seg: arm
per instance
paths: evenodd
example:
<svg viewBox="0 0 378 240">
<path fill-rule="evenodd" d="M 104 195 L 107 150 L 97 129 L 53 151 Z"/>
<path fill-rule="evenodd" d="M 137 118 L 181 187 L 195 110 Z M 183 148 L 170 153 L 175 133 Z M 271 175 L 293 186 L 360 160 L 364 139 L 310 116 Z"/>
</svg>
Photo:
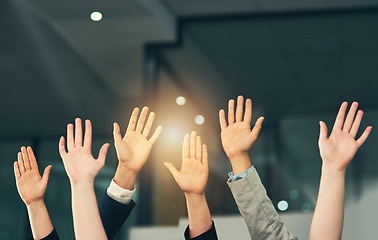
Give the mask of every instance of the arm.
<svg viewBox="0 0 378 240">
<path fill-rule="evenodd" d="M 147 160 L 153 146 L 161 133 L 162 127 L 159 125 L 150 139 L 148 137 L 154 121 L 155 115 L 152 111 L 146 121 L 148 113 L 148 108 L 144 106 L 138 121 L 139 109 L 135 108 L 131 116 L 126 133 L 123 138 L 120 132 L 120 128 L 118 124 L 114 123 L 113 137 L 119 163 L 114 177 L 106 193 L 99 203 L 99 208 L 100 214 L 108 239 L 113 239 L 131 212 L 135 205 L 131 198 L 134 191 L 134 187 L 137 175 Z"/>
<path fill-rule="evenodd" d="M 353 158 L 358 149 L 366 140 L 372 129 L 371 127 L 367 127 L 359 139 L 355 140 L 362 119 L 363 113 L 361 110 L 356 113 L 358 105 L 356 102 L 353 103 L 344 122 L 344 119 L 348 103 L 344 102 L 341 106 L 333 127 L 331 135 L 327 138 L 327 127 L 325 123 L 321 121 L 320 126 L 319 147 L 322 160 L 322 170 L 318 198 L 311 226 L 310 235 L 310 240 L 323 239 L 341 239 L 343 225 L 344 211 L 345 172 L 348 165 Z"/>
<path fill-rule="evenodd" d="M 50 165 L 45 168 L 43 176 L 41 178 L 38 168 L 37 162 L 31 147 L 25 148 L 24 146 L 18 154 L 18 160 L 14 164 L 14 170 L 17 188 L 20 196 L 24 202 L 27 208 L 30 223 L 34 239 L 41 239 L 47 237 L 53 232 L 54 228 L 52 224 L 43 198 L 46 190 L 50 172 L 52 166 Z"/>
<path fill-rule="evenodd" d="M 207 234 L 208 230 L 212 230 L 213 234 L 210 238 L 208 237 L 203 239 L 218 239 L 217 238 L 205 196 L 205 189 L 208 177 L 208 154 L 206 145 L 201 145 L 201 138 L 194 132 L 192 132 L 189 140 L 189 134 L 186 135 L 184 140 L 182 166 L 180 171 L 177 170 L 172 163 L 166 161 L 165 165 L 169 170 L 178 184 L 185 194 L 188 214 L 189 222 L 189 235 L 190 239 L 195 238 L 203 234 Z"/>
<path fill-rule="evenodd" d="M 72 207 L 75 235 L 76 239 L 107 239 L 100 217 L 97 205 L 97 202 L 94 190 L 94 179 L 105 163 L 106 154 L 109 146 L 109 144 L 104 144 L 99 151 L 98 159 L 94 159 L 91 152 L 92 132 L 91 122 L 88 120 L 85 121 L 85 129 L 84 144 L 82 137 L 82 128 L 81 119 L 77 118 L 75 121 L 75 137 L 74 134 L 74 128 L 72 124 L 68 124 L 67 129 L 67 143 L 68 153 L 65 149 L 65 141 L 64 137 L 61 137 L 59 145 L 60 154 L 63 160 L 64 166 L 70 181 L 72 196 Z"/>
<path fill-rule="evenodd" d="M 233 182 L 228 181 L 228 185 L 233 195 L 238 208 L 246 223 L 252 239 L 264 239 L 268 240 L 283 239 L 287 240 L 288 239 L 292 240 L 297 239 L 293 234 L 289 232 L 284 224 L 281 220 L 270 199 L 267 195 L 266 191 L 255 168 L 247 177 Z"/>
<path fill-rule="evenodd" d="M 109 196 L 106 192 L 102 198 L 99 202 L 98 206 L 101 219 L 102 223 L 108 239 L 114 239 L 122 226 L 132 211 L 135 206 L 135 202 L 131 200 L 129 203 L 125 204 L 118 201 Z"/>
<path fill-rule="evenodd" d="M 285 226 L 279 217 L 271 201 L 268 197 L 259 177 L 255 170 L 246 177 L 237 181 L 228 183 L 239 209 L 239 210 L 246 222 L 252 239 L 296 239 L 292 234 L 288 232 Z M 246 100 L 245 113 L 244 110 L 244 98 L 240 95 L 237 100 L 236 113 L 235 110 L 235 101 L 230 99 L 228 109 L 228 125 L 227 123 L 224 109 L 220 110 L 219 114 L 221 130 L 221 139 L 224 150 L 231 164 L 234 175 L 242 173 L 249 169 L 252 165 L 249 155 L 250 150 L 257 138 L 262 127 L 263 117 L 258 118 L 254 126 L 251 131 L 252 105 L 252 101 L 249 99 Z"/>
</svg>

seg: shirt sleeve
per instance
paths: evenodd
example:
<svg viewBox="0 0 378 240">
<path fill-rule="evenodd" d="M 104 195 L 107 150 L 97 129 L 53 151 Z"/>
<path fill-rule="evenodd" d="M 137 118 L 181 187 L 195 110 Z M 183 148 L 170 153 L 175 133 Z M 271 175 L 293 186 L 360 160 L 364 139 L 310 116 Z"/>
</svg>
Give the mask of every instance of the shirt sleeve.
<svg viewBox="0 0 378 240">
<path fill-rule="evenodd" d="M 251 166 L 250 168 L 243 172 L 236 175 L 235 174 L 234 176 L 232 171 L 228 173 L 229 177 L 229 182 L 234 182 L 238 180 L 242 179 L 246 177 L 251 173 L 254 171 L 254 166 Z"/>
<path fill-rule="evenodd" d="M 55 227 L 52 232 L 47 236 L 41 239 L 42 240 L 59 240 L 59 237 L 55 229 Z"/>
<path fill-rule="evenodd" d="M 135 192 L 135 188 L 132 190 L 128 190 L 121 187 L 114 182 L 114 180 L 112 180 L 107 190 L 107 195 L 116 201 L 123 204 L 129 204 L 131 201 L 133 193 Z"/>
<path fill-rule="evenodd" d="M 193 238 L 190 238 L 189 231 L 189 224 L 187 227 L 184 233 L 185 240 L 216 240 L 218 239 L 214 223 L 213 221 L 211 228 L 205 232 L 201 234 L 200 235 Z"/>
</svg>

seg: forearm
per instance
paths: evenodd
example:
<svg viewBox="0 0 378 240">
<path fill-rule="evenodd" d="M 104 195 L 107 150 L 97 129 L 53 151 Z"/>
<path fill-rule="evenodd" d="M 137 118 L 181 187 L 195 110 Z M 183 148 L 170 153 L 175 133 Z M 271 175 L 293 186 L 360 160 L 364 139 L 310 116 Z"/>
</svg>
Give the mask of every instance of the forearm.
<svg viewBox="0 0 378 240">
<path fill-rule="evenodd" d="M 43 200 L 40 200 L 27 206 L 28 214 L 34 240 L 35 239 L 40 239 L 45 237 L 49 235 L 53 230 L 54 229 L 52 224 L 45 204 Z"/>
<path fill-rule="evenodd" d="M 249 169 L 252 165 L 250 158 L 247 152 L 243 154 L 228 158 L 230 162 L 232 167 L 233 173 L 235 175 L 239 174 Z"/>
<path fill-rule="evenodd" d="M 93 182 L 91 183 L 87 183 L 71 184 L 72 198 L 72 207 L 75 236 L 77 240 L 85 239 L 98 239 L 100 240 L 107 239 L 101 220 L 100 215 L 98 210 L 96 198 L 94 190 Z"/>
<path fill-rule="evenodd" d="M 135 183 L 136 179 L 138 173 L 132 171 L 125 166 L 121 164 L 119 164 L 116 171 L 115 175 L 113 179 L 116 184 L 121 187 L 128 190 L 133 190 L 134 188 Z"/>
<path fill-rule="evenodd" d="M 246 177 L 234 182 L 227 182 L 233 195 L 239 210 L 246 223 L 252 239 L 259 239 L 270 240 L 279 239 L 286 240 L 297 239 L 294 235 L 289 232 L 284 224 L 281 220 L 271 201 L 267 195 L 265 188 L 262 184 L 257 171 L 253 171 Z"/>
<path fill-rule="evenodd" d="M 212 221 L 210 212 L 207 204 L 205 195 L 189 194 L 185 194 L 189 221 L 190 238 L 193 238 L 209 230 L 212 226 Z"/>
<path fill-rule="evenodd" d="M 317 239 L 326 240 L 328 239 L 333 240 L 337 240 L 341 239 L 343 225 L 344 211 L 345 180 L 345 171 L 334 170 L 323 166 L 319 190 L 318 198 L 314 214 L 310 232 L 310 240 L 319 240 Z"/>
</svg>

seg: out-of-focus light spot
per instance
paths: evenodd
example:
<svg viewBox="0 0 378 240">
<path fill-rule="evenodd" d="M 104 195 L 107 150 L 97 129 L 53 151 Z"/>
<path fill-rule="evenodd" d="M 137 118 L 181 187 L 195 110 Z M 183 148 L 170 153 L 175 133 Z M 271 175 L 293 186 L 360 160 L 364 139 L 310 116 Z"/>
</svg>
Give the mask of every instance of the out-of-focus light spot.
<svg viewBox="0 0 378 240">
<path fill-rule="evenodd" d="M 205 122 L 205 118 L 201 115 L 196 115 L 198 116 L 195 116 L 194 120 L 196 124 L 201 125 Z"/>
<path fill-rule="evenodd" d="M 306 202 L 302 204 L 301 209 L 303 213 L 309 213 L 311 211 L 312 207 L 310 203 Z"/>
<path fill-rule="evenodd" d="M 99 12 L 92 12 L 90 16 L 90 18 L 94 21 L 100 21 L 102 18 L 102 14 Z"/>
<path fill-rule="evenodd" d="M 278 209 L 281 211 L 285 211 L 287 210 L 289 205 L 287 201 L 283 200 L 281 200 L 277 205 Z"/>
<path fill-rule="evenodd" d="M 185 97 L 181 96 L 180 96 L 176 98 L 176 103 L 181 106 L 185 104 L 186 102 L 186 101 Z"/>
<path fill-rule="evenodd" d="M 298 198 L 299 196 L 299 192 L 295 189 L 293 189 L 289 191 L 289 197 L 294 200 Z"/>
<path fill-rule="evenodd" d="M 178 126 L 170 126 L 170 127 L 166 129 L 165 134 L 165 138 L 166 142 L 171 143 L 177 143 L 181 144 L 181 143 L 183 139 L 184 133 L 180 127 Z"/>
</svg>

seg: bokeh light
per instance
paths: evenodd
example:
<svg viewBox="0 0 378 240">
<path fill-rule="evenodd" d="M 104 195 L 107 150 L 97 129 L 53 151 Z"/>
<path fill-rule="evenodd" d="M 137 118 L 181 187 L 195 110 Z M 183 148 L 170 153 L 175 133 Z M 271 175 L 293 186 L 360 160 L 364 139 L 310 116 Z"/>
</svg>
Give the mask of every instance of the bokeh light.
<svg viewBox="0 0 378 240">
<path fill-rule="evenodd" d="M 185 104 L 186 102 L 186 101 L 185 97 L 181 96 L 180 96 L 176 98 L 176 103 L 181 106 Z"/>
<path fill-rule="evenodd" d="M 90 18 L 94 21 L 100 21 L 102 18 L 102 14 L 99 12 L 92 12 L 90 16 Z"/>
<path fill-rule="evenodd" d="M 281 211 L 285 211 L 287 210 L 289 205 L 287 201 L 283 200 L 281 200 L 277 205 L 278 209 Z"/>
<path fill-rule="evenodd" d="M 196 115 L 194 119 L 195 123 L 199 125 L 201 125 L 205 122 L 205 118 L 201 115 Z"/>
</svg>

